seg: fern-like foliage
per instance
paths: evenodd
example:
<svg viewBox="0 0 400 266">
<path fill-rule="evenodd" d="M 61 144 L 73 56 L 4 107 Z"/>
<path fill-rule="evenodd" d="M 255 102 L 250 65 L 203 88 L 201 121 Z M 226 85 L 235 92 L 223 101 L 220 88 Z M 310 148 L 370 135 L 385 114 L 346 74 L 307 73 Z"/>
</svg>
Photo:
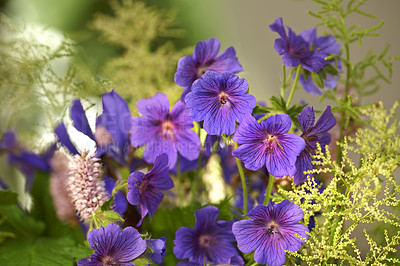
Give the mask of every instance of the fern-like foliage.
<svg viewBox="0 0 400 266">
<path fill-rule="evenodd" d="M 144 97 L 149 97 L 160 91 L 167 93 L 177 99 L 177 95 L 172 94 L 172 90 L 179 91 L 178 86 L 174 84 L 173 77 L 176 70 L 176 66 L 178 59 L 184 55 L 182 52 L 177 52 L 174 48 L 172 43 L 168 41 L 162 41 L 168 38 L 181 36 L 182 32 L 176 28 L 175 17 L 174 12 L 158 10 L 152 7 L 146 6 L 143 2 L 127 0 L 119 1 L 112 0 L 110 3 L 115 15 L 113 16 L 98 14 L 92 23 L 92 27 L 100 32 L 105 41 L 123 49 L 123 53 L 119 56 L 113 58 L 107 62 L 103 70 L 103 74 L 110 79 L 118 90 L 121 96 L 125 98 L 133 109 L 137 100 Z"/>
<path fill-rule="evenodd" d="M 395 265 L 399 263 L 400 225 L 399 209 L 400 203 L 400 180 L 393 176 L 400 163 L 400 123 L 394 119 L 399 102 L 396 102 L 391 110 L 387 111 L 381 103 L 361 111 L 365 118 L 370 120 L 370 127 L 362 128 L 358 130 L 355 137 L 347 137 L 342 145 L 343 154 L 341 163 L 331 160 L 330 153 L 323 154 L 320 146 L 314 164 L 319 166 L 308 174 L 330 174 L 333 178 L 321 194 L 318 190 L 318 186 L 313 177 L 309 176 L 309 181 L 302 185 L 293 187 L 292 191 L 280 190 L 280 192 L 302 208 L 305 214 L 304 218 L 305 224 L 317 212 L 322 211 L 322 215 L 318 220 L 303 248 L 300 252 L 291 255 L 300 258 L 309 265 Z M 371 249 L 365 253 L 357 244 L 367 241 Z M 356 243 L 355 232 L 364 232 L 365 239 L 358 238 Z M 378 230 L 374 232 L 369 231 L 367 224 L 373 224 Z"/>
</svg>

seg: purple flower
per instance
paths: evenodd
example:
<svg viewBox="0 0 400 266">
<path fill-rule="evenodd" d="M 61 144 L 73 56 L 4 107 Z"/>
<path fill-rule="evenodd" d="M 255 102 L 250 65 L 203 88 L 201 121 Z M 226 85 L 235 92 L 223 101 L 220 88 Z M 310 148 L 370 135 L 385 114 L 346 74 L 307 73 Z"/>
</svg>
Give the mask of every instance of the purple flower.
<svg viewBox="0 0 400 266">
<path fill-rule="evenodd" d="M 177 85 L 185 87 L 180 100 L 184 101 L 186 95 L 191 91 L 191 87 L 194 81 L 201 77 L 206 72 L 210 70 L 221 74 L 226 72 L 237 73 L 243 70 L 242 66 L 238 61 L 234 48 L 230 47 L 219 54 L 218 54 L 220 47 L 220 41 L 215 38 L 211 38 L 206 41 L 200 41 L 196 46 L 193 52 L 193 56 L 187 56 L 183 57 L 178 61 L 177 70 L 175 74 L 174 80 Z"/>
<path fill-rule="evenodd" d="M 183 157 L 189 160 L 194 160 L 199 157 L 200 149 L 200 140 L 196 133 L 192 130 L 193 122 L 189 115 L 189 111 L 186 106 L 182 101 L 178 101 L 169 112 L 169 101 L 167 96 L 162 93 L 158 93 L 154 96 L 147 99 L 142 99 L 137 102 L 137 107 L 142 117 L 132 117 L 131 124 L 131 134 L 130 138 L 132 146 L 135 147 L 146 145 L 143 156 L 146 162 L 153 163 L 158 155 L 165 153 L 168 155 L 169 163 L 169 168 L 172 169 L 176 164 L 178 151 Z"/>
<path fill-rule="evenodd" d="M 174 186 L 168 172 L 168 158 L 166 154 L 161 154 L 156 159 L 153 168 L 146 174 L 139 172 L 132 172 L 128 179 L 128 190 L 127 199 L 130 204 L 135 205 L 140 205 L 141 211 L 141 219 L 138 225 L 142 223 L 143 218 L 149 213 L 151 218 L 165 195 L 159 191 L 171 189 Z"/>
<path fill-rule="evenodd" d="M 296 162 L 296 166 L 297 170 L 294 176 L 294 181 L 297 185 L 307 180 L 307 176 L 302 172 L 314 169 L 314 165 L 312 163 L 313 159 L 312 156 L 314 155 L 317 148 L 317 142 L 319 142 L 324 153 L 325 149 L 325 146 L 329 144 L 331 140 L 331 135 L 327 132 L 334 127 L 336 123 L 336 120 L 331 111 L 331 107 L 328 105 L 324 112 L 315 124 L 315 115 L 312 106 L 306 106 L 303 110 L 298 117 L 303 132 L 301 136 L 305 141 L 306 145 L 305 149 L 301 152 Z"/>
<path fill-rule="evenodd" d="M 275 177 L 293 176 L 296 170 L 295 164 L 297 157 L 305 147 L 304 139 L 294 134 L 287 134 L 291 125 L 290 117 L 286 114 L 278 114 L 274 116 L 270 116 L 267 120 L 261 121 L 260 125 L 253 116 L 247 115 L 239 126 L 232 139 L 240 145 L 232 154 L 240 159 L 245 165 L 247 169 L 255 171 L 266 165 L 268 172 Z"/>
<path fill-rule="evenodd" d="M 77 262 L 78 266 L 91 266 L 114 265 L 135 265 L 129 261 L 131 261 L 141 255 L 146 249 L 146 241 L 142 239 L 140 234 L 134 227 L 127 227 L 121 232 L 120 226 L 110 223 L 105 228 L 101 227 L 98 229 L 92 229 L 88 235 L 88 241 L 94 253 L 89 257 L 81 259 Z"/>
<path fill-rule="evenodd" d="M 190 111 L 190 114 L 194 121 L 199 122 L 204 121 L 203 125 L 206 132 L 211 135 L 219 135 L 223 134 L 230 135 L 235 132 L 236 122 L 240 122 L 246 114 L 250 114 L 256 105 L 256 101 L 255 97 L 247 93 L 248 89 L 248 82 L 231 73 L 219 74 L 209 70 L 204 76 L 193 83 L 192 90 L 186 97 L 185 101 Z"/>
<path fill-rule="evenodd" d="M 341 47 L 336 41 L 332 35 L 327 36 L 317 37 L 317 32 L 316 28 L 315 28 L 304 31 L 299 34 L 306 42 L 321 54 L 325 57 L 329 56 L 331 54 L 339 54 Z M 309 75 L 306 80 L 302 73 L 299 78 L 299 79 L 305 91 L 311 94 L 323 94 L 323 90 L 318 87 Z M 326 72 L 326 77 L 324 80 L 324 89 L 333 89 L 336 87 L 339 77 L 336 75 L 331 75 Z M 337 66 L 340 73 L 341 70 L 341 61 L 337 60 L 338 65 Z M 334 65 L 334 59 L 327 62 Z"/>
<path fill-rule="evenodd" d="M 158 265 L 163 264 L 163 259 L 165 255 L 166 251 L 166 238 L 164 237 L 159 238 L 161 239 L 150 239 L 146 240 L 147 246 L 151 251 L 147 251 L 144 253 L 144 257 L 145 256 L 155 263 L 160 264 Z"/>
<path fill-rule="evenodd" d="M 216 221 L 219 213 L 218 208 L 214 206 L 208 206 L 195 211 L 196 222 L 194 228 L 183 227 L 177 230 L 174 242 L 175 246 L 173 252 L 178 259 L 182 259 L 189 258 L 189 262 L 198 263 L 203 263 L 228 264 L 233 256 L 239 256 L 239 254 L 233 243 L 234 241 L 234 237 L 232 233 L 232 221 Z"/>
<path fill-rule="evenodd" d="M 318 72 L 328 63 L 325 59 L 326 55 L 318 50 L 311 50 L 308 42 L 301 36 L 295 34 L 292 29 L 288 27 L 288 36 L 284 27 L 282 18 L 278 18 L 270 27 L 271 30 L 278 33 L 281 38 L 276 39 L 274 45 L 275 50 L 277 51 L 279 55 L 282 55 L 282 60 L 284 65 L 290 67 L 295 67 L 300 65 L 307 70 L 313 72 Z"/>
<path fill-rule="evenodd" d="M 305 225 L 298 223 L 302 219 L 304 215 L 302 210 L 296 205 L 285 199 L 281 203 L 274 205 L 270 203 L 266 206 L 262 205 L 258 205 L 246 215 L 254 220 L 244 220 L 238 221 L 233 224 L 232 230 L 237 241 L 239 250 L 244 253 L 248 253 L 254 251 L 254 258 L 257 263 L 262 264 L 266 264 L 274 266 L 279 266 L 284 264 L 286 260 L 285 250 L 289 250 L 295 252 L 300 249 L 304 241 L 294 235 L 296 234 L 304 238 L 308 238 L 306 232 L 310 232 Z"/>
</svg>

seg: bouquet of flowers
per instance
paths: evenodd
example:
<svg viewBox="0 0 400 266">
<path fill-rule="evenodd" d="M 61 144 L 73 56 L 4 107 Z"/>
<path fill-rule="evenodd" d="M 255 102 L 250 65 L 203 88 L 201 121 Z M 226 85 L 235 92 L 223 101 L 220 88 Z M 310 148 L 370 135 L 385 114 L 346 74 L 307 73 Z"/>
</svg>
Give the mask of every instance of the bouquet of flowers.
<svg viewBox="0 0 400 266">
<path fill-rule="evenodd" d="M 317 12 L 310 12 L 330 33 L 321 35 L 315 27 L 296 33 L 279 18 L 272 20 L 269 29 L 277 35 L 272 46 L 282 59 L 281 90 L 267 102 L 259 101 L 251 94 L 248 81 L 240 76 L 243 68 L 233 46 L 220 52 L 220 41 L 215 38 L 200 40 L 192 51 L 173 62 L 175 74 L 166 78 L 178 85 L 171 93 L 155 92 L 134 102 L 127 91 L 120 94 L 117 86 L 101 95 L 101 107 L 95 116 L 90 111 L 91 97 L 74 98 L 64 109 L 66 116 L 54 126 L 55 141 L 42 153 L 29 151 L 18 139 L 14 130 L 5 131 L 0 141 L 0 149 L 9 163 L 24 175 L 26 196 L 32 201 L 28 208 L 11 184 L 0 178 L 0 260 L 2 265 L 278 265 L 400 265 L 400 182 L 397 170 L 400 164 L 400 123 L 396 120 L 398 101 L 387 111 L 382 103 L 362 104 L 362 97 L 375 92 L 380 81 L 390 82 L 393 62 L 400 58 L 387 56 L 389 46 L 379 54 L 369 53 L 359 62 L 350 61 L 350 44 L 362 41 L 363 37 L 375 35 L 382 24 L 366 29 L 345 24 L 346 18 L 353 13 L 373 17 L 361 10 L 364 1 L 351 0 L 345 5 L 339 0 L 316 1 L 322 8 Z M 321 95 L 321 101 L 329 100 L 330 104 L 319 110 L 306 102 L 293 102 L 294 93 Z M 150 12 L 144 5 L 126 1 L 120 5 L 113 3 L 121 18 L 125 8 L 135 8 Z M 77 137 L 88 139 L 92 147 L 78 144 Z M 369 249 L 360 249 L 360 242 L 368 242 Z M 374 71 L 373 76 L 366 78 L 366 71 Z"/>
</svg>

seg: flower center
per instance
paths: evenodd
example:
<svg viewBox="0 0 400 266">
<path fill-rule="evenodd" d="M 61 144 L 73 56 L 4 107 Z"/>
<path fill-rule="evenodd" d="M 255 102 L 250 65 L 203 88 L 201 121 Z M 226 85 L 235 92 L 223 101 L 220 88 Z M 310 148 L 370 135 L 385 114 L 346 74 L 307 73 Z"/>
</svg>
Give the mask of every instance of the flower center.
<svg viewBox="0 0 400 266">
<path fill-rule="evenodd" d="M 278 232 L 278 225 L 275 221 L 271 221 L 271 222 L 267 224 L 266 234 L 269 235 L 271 235 Z"/>
<path fill-rule="evenodd" d="M 275 145 L 273 144 L 276 144 L 280 146 L 276 138 L 276 136 L 268 134 L 266 138 L 264 140 L 264 144 L 265 142 L 267 144 L 266 151 L 264 152 L 268 153 Z"/>
<path fill-rule="evenodd" d="M 147 190 L 149 182 L 149 181 L 148 179 L 144 179 L 140 184 L 139 186 L 139 190 L 142 192 L 146 190 Z"/>
<path fill-rule="evenodd" d="M 203 66 L 198 68 L 197 76 L 198 78 L 202 77 L 205 73 L 206 71 L 207 73 L 207 66 Z"/>
<path fill-rule="evenodd" d="M 199 242 L 200 246 L 207 248 L 210 246 L 211 246 L 215 245 L 216 239 L 216 238 L 209 235 L 201 235 L 199 238 Z"/>
<path fill-rule="evenodd" d="M 162 123 L 162 135 L 164 139 L 171 138 L 172 138 L 173 134 L 173 131 L 175 127 L 171 121 L 169 120 L 168 120 Z"/>
<path fill-rule="evenodd" d="M 121 265 L 115 261 L 109 256 L 108 256 L 104 258 L 103 257 L 102 264 L 102 265 L 106 266 L 107 265 Z"/>
<path fill-rule="evenodd" d="M 222 92 L 218 95 L 219 99 L 219 104 L 222 106 L 228 102 L 228 94 L 224 93 L 226 92 Z"/>
</svg>

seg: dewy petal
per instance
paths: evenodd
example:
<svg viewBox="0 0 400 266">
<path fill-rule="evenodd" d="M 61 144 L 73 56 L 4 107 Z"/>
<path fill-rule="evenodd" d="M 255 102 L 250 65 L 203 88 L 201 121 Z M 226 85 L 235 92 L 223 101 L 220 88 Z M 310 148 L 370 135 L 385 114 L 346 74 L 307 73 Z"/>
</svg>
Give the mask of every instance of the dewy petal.
<svg viewBox="0 0 400 266">
<path fill-rule="evenodd" d="M 165 94 L 161 93 L 156 93 L 153 97 L 141 99 L 136 103 L 137 107 L 140 114 L 148 120 L 155 121 L 163 121 L 165 117 L 169 112 L 169 107 L 170 109 L 168 97 Z"/>
<path fill-rule="evenodd" d="M 216 57 L 219 51 L 220 47 L 220 41 L 215 38 L 211 38 L 206 41 L 201 41 L 197 43 L 195 48 L 193 52 L 193 56 L 194 60 L 198 62 L 201 66 L 203 66 Z"/>
<path fill-rule="evenodd" d="M 127 104 L 124 99 L 120 96 L 113 90 L 109 93 L 104 93 L 102 99 L 103 108 L 102 119 L 106 122 L 105 126 L 107 130 L 117 144 L 121 148 L 125 145 L 128 140 L 128 135 L 131 127 L 130 122 L 131 115 Z"/>
<path fill-rule="evenodd" d="M 274 135 L 278 135 L 286 133 L 290 130 L 291 125 L 291 121 L 290 116 L 284 113 L 280 113 L 282 114 L 276 114 L 278 115 L 268 117 L 267 120 L 262 121 L 261 124 L 266 131 L 270 134 Z"/>
<path fill-rule="evenodd" d="M 288 200 L 284 200 L 278 204 L 275 205 L 273 209 L 274 215 L 274 220 L 281 226 L 287 226 L 289 227 L 293 224 L 295 224 L 299 222 L 303 219 L 304 214 L 301 208 L 297 205 L 293 203 Z"/>
<path fill-rule="evenodd" d="M 59 142 L 65 146 L 73 155 L 80 154 L 72 143 L 70 139 L 65 126 L 64 123 L 60 123 L 54 130 Z"/>
<path fill-rule="evenodd" d="M 302 128 L 303 134 L 306 133 L 311 130 L 311 129 L 314 125 L 315 121 L 315 114 L 312 106 L 306 106 L 299 115 L 298 118 Z"/>
<path fill-rule="evenodd" d="M 146 179 L 149 179 L 149 185 L 150 185 L 155 188 L 161 190 L 166 190 L 171 189 L 174 185 L 172 180 L 169 175 L 168 160 L 168 156 L 165 154 L 160 154 L 156 159 L 153 167 L 146 175 Z"/>
<path fill-rule="evenodd" d="M 92 131 L 89 125 L 85 112 L 79 99 L 75 99 L 73 102 L 71 109 L 71 118 L 73 122 L 73 124 L 76 129 L 90 138 L 95 141 L 95 139 Z"/>
<path fill-rule="evenodd" d="M 215 59 L 215 61 L 211 63 L 208 67 L 208 70 L 217 71 L 215 72 L 221 73 L 228 72 L 233 73 L 237 73 L 242 71 L 243 69 L 236 56 L 236 53 L 234 48 L 233 47 L 229 47 L 218 55 Z"/>
</svg>

